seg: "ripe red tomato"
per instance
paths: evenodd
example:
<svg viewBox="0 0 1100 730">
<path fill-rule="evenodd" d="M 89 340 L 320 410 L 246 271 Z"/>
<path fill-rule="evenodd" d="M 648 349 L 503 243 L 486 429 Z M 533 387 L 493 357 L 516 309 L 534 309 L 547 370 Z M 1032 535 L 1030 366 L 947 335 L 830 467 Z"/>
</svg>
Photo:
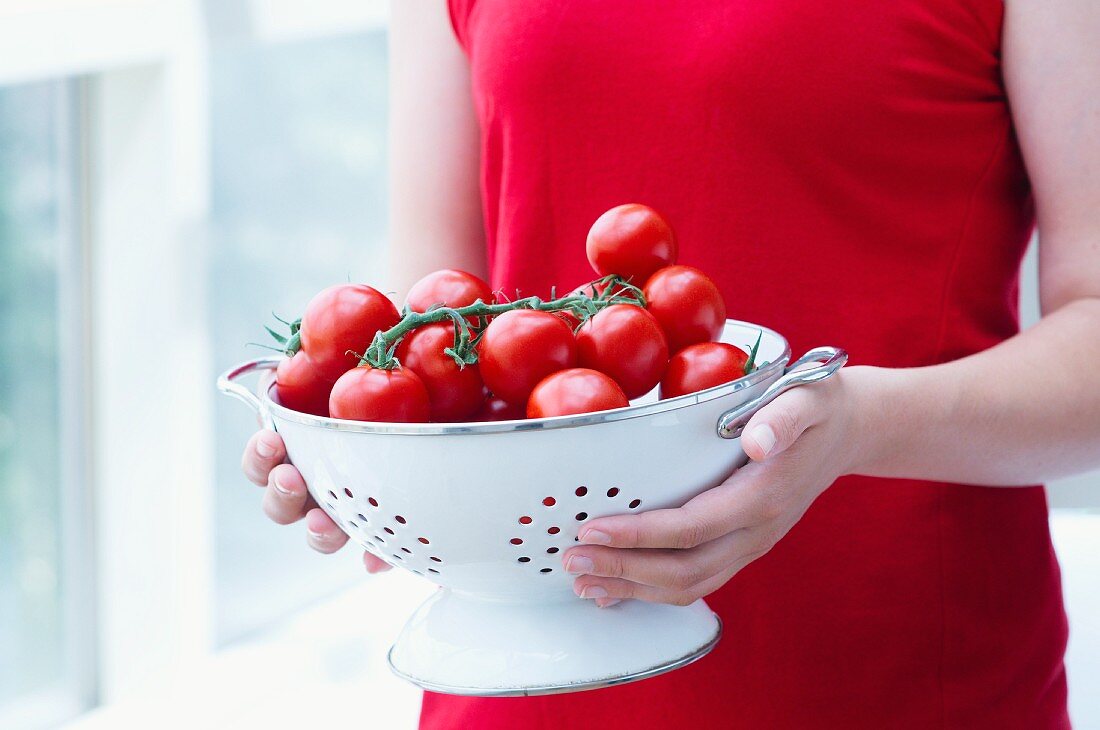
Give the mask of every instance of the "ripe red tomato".
<svg viewBox="0 0 1100 730">
<path fill-rule="evenodd" d="M 496 396 L 490 396 L 484 402 L 481 408 L 471 417 L 471 421 L 484 422 L 525 419 L 525 407 L 513 405 Z"/>
<path fill-rule="evenodd" d="M 559 318 L 567 324 L 571 331 L 576 332 L 581 322 L 579 318 L 571 312 L 566 310 L 560 310 L 552 313 L 553 315 Z"/>
<path fill-rule="evenodd" d="M 721 334 L 725 322 L 726 310 L 721 294 L 713 281 L 699 270 L 689 266 L 677 265 L 661 269 L 652 275 L 643 288 L 648 310 L 655 316 L 665 333 L 670 352 L 674 354 L 692 344 L 714 340 Z"/>
<path fill-rule="evenodd" d="M 595 282 L 587 282 L 578 286 L 570 292 L 570 296 L 581 295 L 585 295 L 591 298 L 596 298 L 607 289 L 608 284 L 598 284 Z"/>
<path fill-rule="evenodd" d="M 276 372 L 276 384 L 275 391 L 278 402 L 282 405 L 296 411 L 321 416 L 328 416 L 328 403 L 333 381 L 325 377 L 305 352 L 300 350 L 293 356 L 279 362 Z"/>
<path fill-rule="evenodd" d="M 443 353 L 445 349 L 454 346 L 455 330 L 453 322 L 447 321 L 427 325 L 417 328 L 403 338 L 396 351 L 396 357 L 403 367 L 416 373 L 427 388 L 431 404 L 431 421 L 450 422 L 466 420 L 481 406 L 485 398 L 483 384 L 477 365 L 467 365 L 460 368 L 452 356 Z"/>
<path fill-rule="evenodd" d="M 658 269 L 675 263 L 678 248 L 674 233 L 665 219 L 653 209 L 641 204 L 626 204 L 610 209 L 599 217 L 592 226 L 586 239 L 586 251 L 588 259 L 594 270 L 601 275 L 618 274 L 639 287 Z"/>
<path fill-rule="evenodd" d="M 693 393 L 736 380 L 745 374 L 744 370 L 748 360 L 748 354 L 739 348 L 729 344 L 716 342 L 707 342 L 693 345 L 685 348 L 672 357 L 660 385 L 660 395 L 662 399 Z"/>
<path fill-rule="evenodd" d="M 487 327 L 478 346 L 479 362 L 482 377 L 487 387 L 496 395 L 514 405 L 523 405 L 534 386 L 549 374 L 573 366 L 576 361 L 576 340 L 569 326 L 560 318 L 548 312 L 522 309 L 509 311 L 496 317 Z"/>
<path fill-rule="evenodd" d="M 427 388 L 417 375 L 407 368 L 382 369 L 360 366 L 349 370 L 337 380 L 331 391 L 329 402 L 329 411 L 332 417 L 352 420 L 395 423 L 400 422 L 428 422 L 430 415 L 430 403 Z"/>
<path fill-rule="evenodd" d="M 578 364 L 583 368 L 591 368 L 611 376 L 629 398 L 636 398 L 646 393 L 659 383 L 668 363 L 669 352 L 661 326 L 653 315 L 641 307 L 628 304 L 617 304 L 600 311 L 586 322 L 577 332 Z"/>
<path fill-rule="evenodd" d="M 358 364 L 358 358 L 353 353 L 363 354 L 378 331 L 389 329 L 399 321 L 399 313 L 388 297 L 370 286 L 350 284 L 331 286 L 317 294 L 309 303 L 302 318 L 301 329 L 301 349 L 307 352 L 314 363 L 333 381 Z"/>
<path fill-rule="evenodd" d="M 456 308 L 470 305 L 479 299 L 486 304 L 492 304 L 494 295 L 488 284 L 478 277 L 460 270 L 445 269 L 433 272 L 422 278 L 411 287 L 405 303 L 415 312 L 425 312 L 433 306 L 440 305 Z"/>
<path fill-rule="evenodd" d="M 627 397 L 617 383 L 606 374 L 588 368 L 572 368 L 551 374 L 537 384 L 531 393 L 526 408 L 527 418 L 538 418 L 577 414 L 620 408 L 629 405 Z"/>
</svg>

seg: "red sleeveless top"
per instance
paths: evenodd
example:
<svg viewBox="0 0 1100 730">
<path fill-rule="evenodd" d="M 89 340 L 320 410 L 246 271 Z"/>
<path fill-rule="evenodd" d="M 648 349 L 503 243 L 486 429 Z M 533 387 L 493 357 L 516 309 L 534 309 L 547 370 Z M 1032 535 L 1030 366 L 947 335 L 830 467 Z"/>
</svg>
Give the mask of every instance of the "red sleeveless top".
<svg viewBox="0 0 1100 730">
<path fill-rule="evenodd" d="M 592 276 L 582 251 L 587 228 L 602 211 L 622 202 L 644 202 L 665 213 L 678 233 L 682 261 L 707 271 L 723 290 L 730 316 L 765 324 L 788 336 L 796 354 L 820 343 L 844 346 L 855 363 L 904 368 L 943 362 L 988 348 L 1017 332 L 1017 273 L 1034 222 L 1029 184 L 1014 135 L 999 63 L 1003 0 L 862 0 L 831 4 L 795 0 L 518 2 L 514 0 L 450 0 L 453 25 L 471 61 L 474 100 L 482 131 L 482 195 L 494 286 L 537 293 L 568 289 Z M 651 680 L 600 691 L 522 699 L 476 699 L 426 694 L 420 723 L 423 728 L 958 728 L 1067 728 L 1063 656 L 1067 631 L 1043 488 L 1000 489 L 848 476 L 826 491 L 780 544 L 707 599 L 725 623 L 724 639 L 712 654 L 691 666 Z"/>
</svg>

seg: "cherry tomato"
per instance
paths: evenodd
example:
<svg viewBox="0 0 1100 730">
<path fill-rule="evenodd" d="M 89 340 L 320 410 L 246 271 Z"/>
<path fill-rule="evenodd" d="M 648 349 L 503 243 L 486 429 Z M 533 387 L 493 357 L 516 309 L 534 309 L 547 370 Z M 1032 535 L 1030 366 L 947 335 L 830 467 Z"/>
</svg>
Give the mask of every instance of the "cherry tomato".
<svg viewBox="0 0 1100 730">
<path fill-rule="evenodd" d="M 652 314 L 638 306 L 627 304 L 616 304 L 600 311 L 586 322 L 577 332 L 578 364 L 582 367 L 597 370 L 611 376 L 629 398 L 636 398 L 646 393 L 659 383 L 668 363 L 669 352 L 661 326 Z"/>
<path fill-rule="evenodd" d="M 699 270 L 689 266 L 677 265 L 661 269 L 652 275 L 643 289 L 648 309 L 657 319 L 665 333 L 670 352 L 675 353 L 692 344 L 714 340 L 721 334 L 725 322 L 726 310 L 721 294 L 713 281 Z"/>
<path fill-rule="evenodd" d="M 389 329 L 399 321 L 398 310 L 385 295 L 373 288 L 365 285 L 344 284 L 330 287 L 317 294 L 309 303 L 302 318 L 301 331 L 301 349 L 307 352 L 314 363 L 333 381 L 358 364 L 358 358 L 353 353 L 363 354 L 378 331 Z"/>
<path fill-rule="evenodd" d="M 484 422 L 525 419 L 525 407 L 513 405 L 496 396 L 489 396 L 484 402 L 481 408 L 471 417 L 471 421 Z"/>
<path fill-rule="evenodd" d="M 487 327 L 478 346 L 480 370 L 484 382 L 494 394 L 514 405 L 524 405 L 531 391 L 538 382 L 551 373 L 571 367 L 576 363 L 576 340 L 569 326 L 560 318 L 548 312 L 522 309 L 509 311 L 496 317 Z"/>
<path fill-rule="evenodd" d="M 470 305 L 479 299 L 488 304 L 493 302 L 494 294 L 487 283 L 478 277 L 460 270 L 446 269 L 428 274 L 413 285 L 408 294 L 406 303 L 414 312 L 425 312 L 433 306 L 441 305 L 456 308 Z"/>
<path fill-rule="evenodd" d="M 278 402 L 282 405 L 296 411 L 321 416 L 329 416 L 328 407 L 329 395 L 333 382 L 325 376 L 304 351 L 300 350 L 293 356 L 279 362 L 276 372 L 276 385 L 275 390 Z"/>
<path fill-rule="evenodd" d="M 382 369 L 360 366 L 349 370 L 337 380 L 331 391 L 329 402 L 329 411 L 332 417 L 351 420 L 394 423 L 399 422 L 428 422 L 430 415 L 430 404 L 427 388 L 417 375 L 407 368 Z"/>
<path fill-rule="evenodd" d="M 564 310 L 553 312 L 553 315 L 559 318 L 567 324 L 572 332 L 576 332 L 581 323 L 580 319 L 570 311 Z"/>
<path fill-rule="evenodd" d="M 416 373 L 427 388 L 431 404 L 431 421 L 450 422 L 466 420 L 481 406 L 485 398 L 483 385 L 477 365 L 466 365 L 460 368 L 452 356 L 443 353 L 445 349 L 454 346 L 455 328 L 452 322 L 446 321 L 419 327 L 403 338 L 396 351 L 396 357 L 403 367 Z"/>
<path fill-rule="evenodd" d="M 665 219 L 653 209 L 641 204 L 626 204 L 610 209 L 599 217 L 592 226 L 586 239 L 586 251 L 588 259 L 594 270 L 601 275 L 618 274 L 639 287 L 658 269 L 675 263 L 678 248 L 674 233 Z"/>
<path fill-rule="evenodd" d="M 672 357 L 660 386 L 660 394 L 662 399 L 670 398 L 700 391 L 738 379 L 745 374 L 744 370 L 748 360 L 748 354 L 741 349 L 730 344 L 715 342 L 707 342 L 688 346 Z"/>
<path fill-rule="evenodd" d="M 537 384 L 530 394 L 526 409 L 527 418 L 538 418 L 577 414 L 620 408 L 629 405 L 627 397 L 617 383 L 606 374 L 588 368 L 572 368 L 551 374 Z"/>
<path fill-rule="evenodd" d="M 578 295 L 582 294 L 594 299 L 607 289 L 607 284 L 598 284 L 595 282 L 588 282 L 575 288 L 574 290 L 570 292 L 570 296 Z"/>
</svg>

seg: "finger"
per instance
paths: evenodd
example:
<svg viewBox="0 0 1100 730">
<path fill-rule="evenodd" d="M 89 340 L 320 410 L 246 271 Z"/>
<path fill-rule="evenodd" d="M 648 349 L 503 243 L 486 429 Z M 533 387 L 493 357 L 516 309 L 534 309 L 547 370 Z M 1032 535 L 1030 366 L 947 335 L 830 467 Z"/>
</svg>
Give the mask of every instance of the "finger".
<svg viewBox="0 0 1100 730">
<path fill-rule="evenodd" d="M 744 528 L 690 550 L 621 549 L 594 546 L 573 548 L 564 555 L 563 566 L 571 574 L 625 579 L 640 584 L 677 590 L 684 590 L 726 570 L 732 561 L 751 553 L 756 549 L 757 536 L 755 530 Z"/>
<path fill-rule="evenodd" d="M 760 461 L 780 454 L 792 445 L 810 427 L 817 424 L 827 411 L 822 388 L 817 386 L 793 389 L 783 394 L 757 412 L 746 425 L 741 441 L 742 448 L 752 461 Z"/>
<path fill-rule="evenodd" d="M 348 540 L 348 536 L 319 508 L 313 508 L 306 515 L 307 542 L 313 549 L 326 554 L 339 550 Z"/>
<path fill-rule="evenodd" d="M 392 566 L 368 551 L 364 551 L 363 556 L 364 565 L 368 573 L 374 574 L 390 570 Z"/>
<path fill-rule="evenodd" d="M 771 521 L 777 517 L 783 506 L 773 495 L 777 492 L 766 479 L 750 478 L 760 468 L 750 464 L 724 483 L 697 496 L 680 508 L 655 510 L 632 515 L 620 515 L 594 519 L 582 526 L 577 539 L 583 544 L 602 545 L 619 548 L 651 548 L 690 549 L 737 530 Z"/>
<path fill-rule="evenodd" d="M 309 495 L 304 480 L 296 468 L 290 464 L 280 464 L 271 470 L 262 502 L 262 509 L 267 517 L 278 524 L 290 524 L 303 518 L 306 514 Z"/>
<path fill-rule="evenodd" d="M 265 429 L 255 433 L 250 439 L 244 451 L 242 458 L 242 470 L 248 479 L 259 486 L 265 486 L 268 482 L 268 475 L 273 468 L 284 461 L 286 457 L 285 447 L 280 436 L 272 430 Z"/>
<path fill-rule="evenodd" d="M 619 578 L 609 578 L 593 576 L 580 576 L 574 583 L 574 593 L 582 598 L 595 600 L 598 605 L 628 599 L 635 599 L 650 602 L 684 606 L 708 595 L 723 585 L 746 565 L 758 556 L 746 556 L 719 574 L 686 589 L 674 589 L 644 585 Z"/>
</svg>

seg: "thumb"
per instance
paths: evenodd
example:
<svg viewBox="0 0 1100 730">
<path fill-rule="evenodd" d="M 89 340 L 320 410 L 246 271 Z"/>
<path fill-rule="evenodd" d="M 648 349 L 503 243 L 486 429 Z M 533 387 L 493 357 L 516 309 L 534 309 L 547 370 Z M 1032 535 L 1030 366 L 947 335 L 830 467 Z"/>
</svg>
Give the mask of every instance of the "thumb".
<svg viewBox="0 0 1100 730">
<path fill-rule="evenodd" d="M 741 438 L 741 446 L 750 459 L 757 462 L 774 457 L 789 448 L 808 428 L 816 423 L 815 414 L 822 409 L 814 407 L 816 400 L 811 392 L 814 388 L 797 388 L 783 394 L 755 414 L 748 422 Z"/>
</svg>

